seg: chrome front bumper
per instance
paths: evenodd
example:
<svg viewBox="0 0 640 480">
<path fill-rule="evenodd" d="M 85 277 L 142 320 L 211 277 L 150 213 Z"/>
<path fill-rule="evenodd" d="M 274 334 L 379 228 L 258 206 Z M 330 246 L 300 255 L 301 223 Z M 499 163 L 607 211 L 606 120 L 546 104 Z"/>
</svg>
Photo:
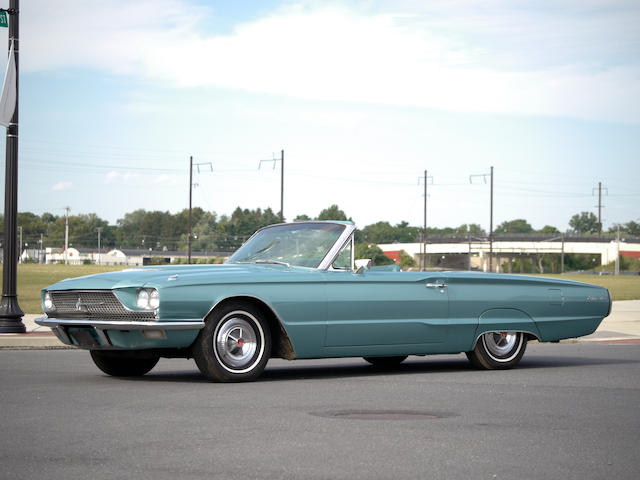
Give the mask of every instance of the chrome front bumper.
<svg viewBox="0 0 640 480">
<path fill-rule="evenodd" d="M 93 319 L 89 320 L 40 317 L 35 320 L 35 323 L 42 326 L 50 327 L 55 335 L 65 344 L 70 345 L 75 345 L 69 335 L 67 328 L 72 327 L 92 329 L 100 340 L 101 346 L 106 347 L 112 346 L 112 342 L 104 330 L 116 330 L 129 331 L 134 330 L 143 331 L 144 336 L 151 339 L 159 339 L 166 338 L 166 330 L 198 330 L 204 328 L 205 324 L 202 319 L 186 320 L 144 321 L 131 321 L 99 320 Z"/>
</svg>

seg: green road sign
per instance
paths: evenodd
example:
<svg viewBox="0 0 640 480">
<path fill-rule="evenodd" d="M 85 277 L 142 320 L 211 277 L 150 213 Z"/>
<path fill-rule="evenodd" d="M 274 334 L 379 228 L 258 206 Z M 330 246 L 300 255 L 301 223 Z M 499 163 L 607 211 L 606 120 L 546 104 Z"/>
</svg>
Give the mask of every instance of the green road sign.
<svg viewBox="0 0 640 480">
<path fill-rule="evenodd" d="M 8 27 L 8 23 L 7 14 L 5 11 L 0 11 L 0 27 Z"/>
</svg>

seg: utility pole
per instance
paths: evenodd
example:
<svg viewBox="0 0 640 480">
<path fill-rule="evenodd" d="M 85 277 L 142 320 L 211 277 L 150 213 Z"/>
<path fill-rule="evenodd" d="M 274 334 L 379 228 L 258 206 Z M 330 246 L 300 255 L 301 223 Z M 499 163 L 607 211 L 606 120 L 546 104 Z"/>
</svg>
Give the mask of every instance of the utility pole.
<svg viewBox="0 0 640 480">
<path fill-rule="evenodd" d="M 489 272 L 493 271 L 492 270 L 493 244 L 493 205 L 494 167 L 491 165 L 489 174 L 484 174 L 470 175 L 469 179 L 471 184 L 473 183 L 473 177 L 482 177 L 485 184 L 487 183 L 487 176 L 491 177 L 490 178 L 490 220 L 489 243 Z"/>
<path fill-rule="evenodd" d="M 493 197 L 494 175 L 493 171 L 495 167 L 491 166 L 490 171 L 490 228 L 489 241 L 490 245 L 489 262 L 489 272 L 492 272 L 493 243 Z"/>
<path fill-rule="evenodd" d="M 64 256 L 65 260 L 65 264 L 68 264 L 68 248 L 69 226 L 69 213 L 71 208 L 68 205 L 65 209 L 65 254 Z"/>
<path fill-rule="evenodd" d="M 188 264 L 191 264 L 191 257 L 192 235 L 192 197 L 193 183 L 192 179 L 193 175 L 193 158 L 194 157 L 190 156 L 190 163 L 189 186 L 189 215 L 188 220 L 189 224 L 188 225 L 188 246 L 187 250 L 188 256 Z"/>
<path fill-rule="evenodd" d="M 424 172 L 424 218 L 423 233 L 424 255 L 424 267 L 423 271 L 427 270 L 426 269 L 427 259 L 426 255 L 427 249 L 427 169 Z"/>
<path fill-rule="evenodd" d="M 281 186 L 280 190 L 281 196 L 280 221 L 284 224 L 284 214 L 283 210 L 284 204 L 284 150 L 281 150 L 281 155 L 280 159 L 275 158 L 264 160 L 259 160 L 259 170 L 263 162 L 273 162 L 273 169 L 275 169 L 276 162 L 281 161 Z"/>
<path fill-rule="evenodd" d="M 101 257 L 100 258 L 101 252 L 101 231 L 102 231 L 104 227 L 96 227 L 95 231 L 96 230 L 98 234 L 98 253 L 97 264 L 100 265 L 100 261 Z"/>
<path fill-rule="evenodd" d="M 193 158 L 194 157 L 190 156 L 189 188 L 189 204 L 188 237 L 188 246 L 187 250 L 188 258 L 188 264 L 191 264 L 192 244 L 192 240 L 193 236 L 192 231 L 192 189 L 198 185 L 193 183 L 193 170 L 194 164 L 196 167 L 199 174 L 200 172 L 200 166 L 207 165 L 210 167 L 211 171 L 213 171 L 213 167 L 211 162 L 193 163 Z"/>
<path fill-rule="evenodd" d="M 433 177 L 427 175 L 427 170 L 424 170 L 424 175 L 418 178 L 418 185 L 420 185 L 420 181 L 422 180 L 424 184 L 424 196 L 423 223 L 423 227 L 421 247 L 422 256 L 421 261 L 421 271 L 425 271 L 427 266 L 427 200 L 428 196 L 427 187 L 429 179 L 431 179 L 433 185 Z"/>
<path fill-rule="evenodd" d="M 604 190 L 601 182 L 598 182 L 598 188 L 597 186 L 598 196 L 598 206 L 597 204 L 598 212 L 598 235 L 600 236 L 602 233 L 602 214 L 601 216 L 603 206 L 602 203 L 602 199 L 603 189 L 608 196 L 608 190 L 605 186 Z M 596 194 L 595 193 L 596 187 L 592 188 L 592 195 Z"/>
<path fill-rule="evenodd" d="M 598 235 L 600 236 L 602 232 L 601 210 L 602 202 L 602 186 L 601 182 L 598 182 Z"/>
<path fill-rule="evenodd" d="M 43 251 L 43 233 L 40 234 L 39 247 L 39 253 L 38 257 L 39 263 L 42 263 Z"/>
<path fill-rule="evenodd" d="M 284 195 L 284 151 L 282 148 L 281 153 L 281 202 L 280 217 L 281 223 L 284 223 L 283 201 Z"/>
<path fill-rule="evenodd" d="M 5 194 L 4 215 L 3 287 L 2 298 L 0 305 L 0 333 L 24 333 L 26 328 L 21 319 L 24 314 L 18 303 L 17 294 L 17 262 L 16 247 L 18 184 L 18 151 L 19 83 L 19 0 L 10 0 L 8 9 L 0 9 L 7 13 L 9 26 L 8 36 L 9 42 L 8 49 L 9 53 L 13 44 L 15 67 L 16 96 L 14 113 L 6 130 Z"/>
</svg>

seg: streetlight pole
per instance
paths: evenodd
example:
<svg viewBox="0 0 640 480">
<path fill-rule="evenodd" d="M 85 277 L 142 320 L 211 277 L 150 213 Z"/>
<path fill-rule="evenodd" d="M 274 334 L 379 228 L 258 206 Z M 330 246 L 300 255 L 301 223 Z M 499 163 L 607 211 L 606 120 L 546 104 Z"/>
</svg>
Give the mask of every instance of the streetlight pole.
<svg viewBox="0 0 640 480">
<path fill-rule="evenodd" d="M 0 333 L 26 333 L 26 328 L 22 321 L 23 312 L 18 304 L 17 293 L 17 216 L 18 162 L 18 94 L 19 64 L 18 60 L 19 44 L 19 0 L 10 0 L 10 7 L 7 11 L 9 18 L 9 53 L 13 44 L 16 75 L 16 93 L 15 108 L 9 125 L 6 130 L 6 160 L 5 183 L 4 227 L 3 278 L 3 290 L 0 305 Z"/>
</svg>

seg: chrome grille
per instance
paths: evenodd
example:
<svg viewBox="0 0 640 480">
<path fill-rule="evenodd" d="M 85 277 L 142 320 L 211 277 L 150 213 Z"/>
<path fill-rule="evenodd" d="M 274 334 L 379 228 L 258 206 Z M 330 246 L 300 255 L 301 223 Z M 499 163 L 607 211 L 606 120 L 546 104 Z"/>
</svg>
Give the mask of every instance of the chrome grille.
<svg viewBox="0 0 640 480">
<path fill-rule="evenodd" d="M 72 319 L 104 319 L 128 321 L 132 320 L 134 321 L 155 320 L 157 315 L 152 311 L 133 311 L 126 308 L 119 300 L 112 291 L 49 291 L 54 305 L 54 310 L 47 313 L 49 317 L 53 317 L 57 316 Z"/>
</svg>

